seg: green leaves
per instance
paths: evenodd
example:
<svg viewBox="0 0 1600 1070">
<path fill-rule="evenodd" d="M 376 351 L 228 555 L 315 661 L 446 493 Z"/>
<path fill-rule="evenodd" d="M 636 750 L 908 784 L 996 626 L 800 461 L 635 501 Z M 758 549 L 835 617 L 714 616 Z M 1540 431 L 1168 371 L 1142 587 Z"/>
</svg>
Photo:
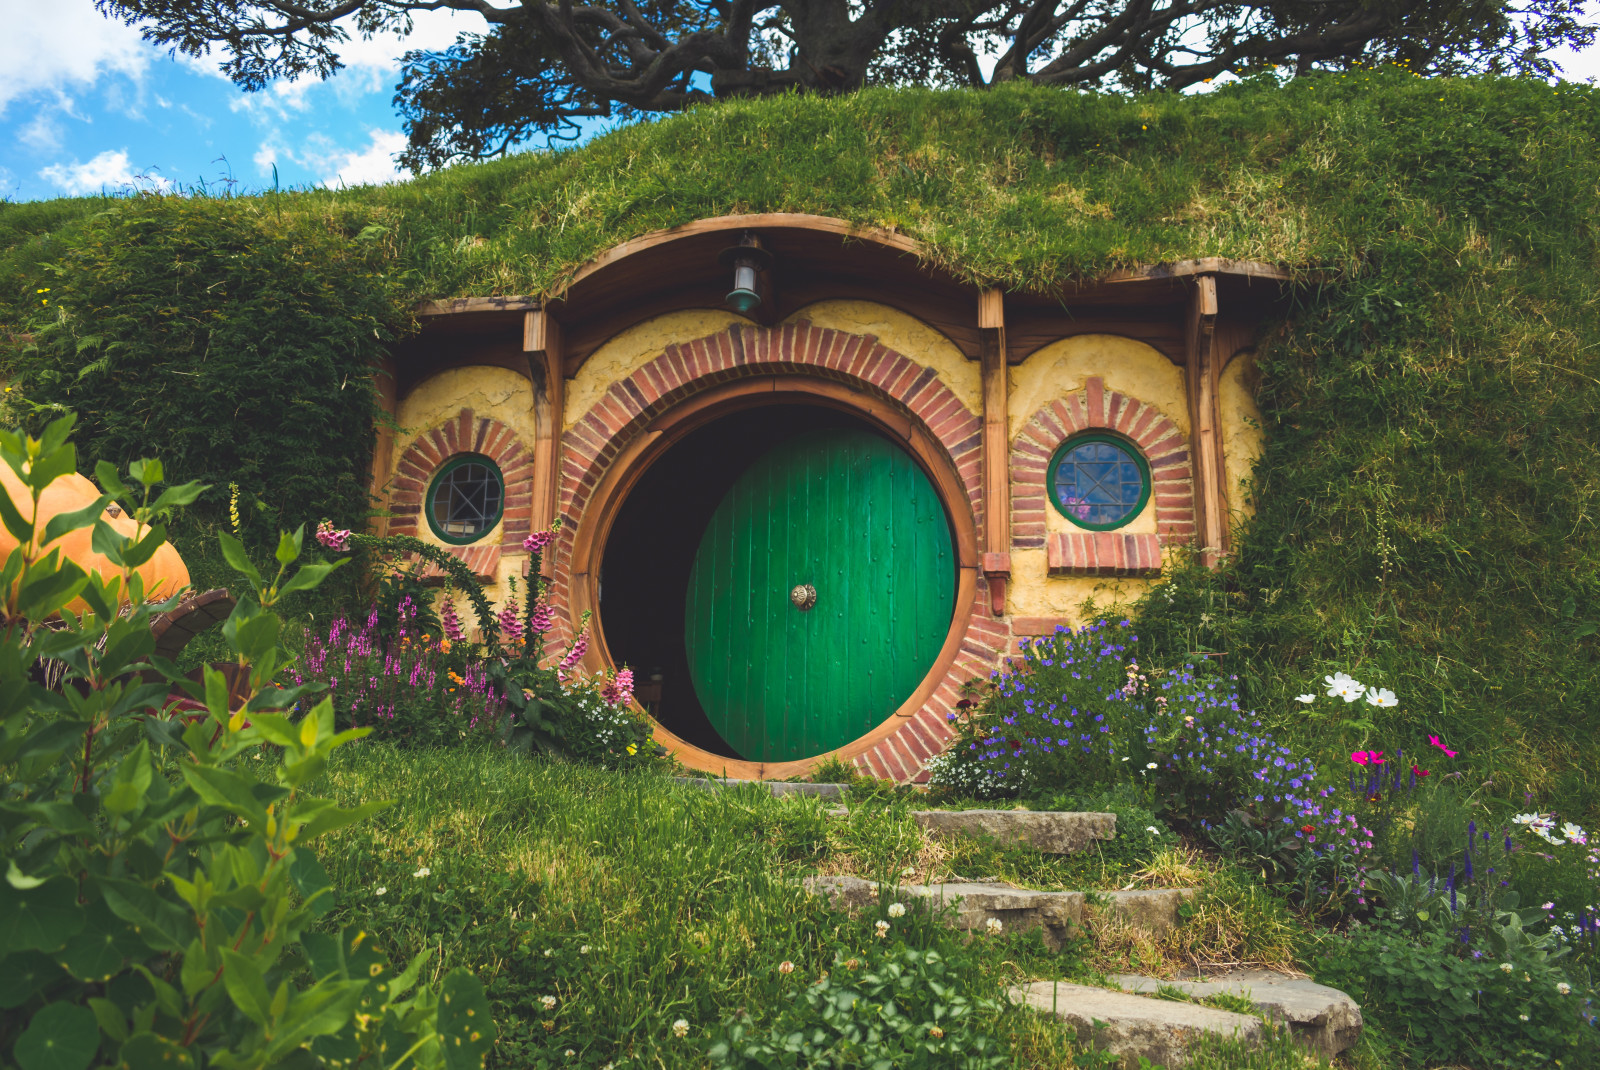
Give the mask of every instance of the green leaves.
<svg viewBox="0 0 1600 1070">
<path fill-rule="evenodd" d="M 437 1025 L 447 1070 L 480 1070 L 497 1034 L 481 981 L 465 969 L 458 968 L 446 975 L 441 989 Z"/>
<path fill-rule="evenodd" d="M 95 1016 L 89 1009 L 64 1003 L 50 1003 L 35 1014 L 28 1027 L 15 1043 L 14 1055 L 21 1070 L 86 1070 L 99 1047 L 99 1032 Z"/>
<path fill-rule="evenodd" d="M 0 955 L 27 950 L 54 951 L 83 928 L 85 917 L 77 902 L 77 886 L 69 877 L 52 878 L 25 890 L 14 888 L 9 881 L 0 885 Z"/>
</svg>

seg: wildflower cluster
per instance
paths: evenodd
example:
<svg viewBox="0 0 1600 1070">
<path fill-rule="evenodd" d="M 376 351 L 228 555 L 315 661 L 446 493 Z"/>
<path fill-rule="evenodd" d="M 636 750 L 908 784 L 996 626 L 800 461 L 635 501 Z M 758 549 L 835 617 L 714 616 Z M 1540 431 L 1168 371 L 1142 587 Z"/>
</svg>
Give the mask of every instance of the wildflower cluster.
<svg viewBox="0 0 1600 1070">
<path fill-rule="evenodd" d="M 1129 622 L 1099 621 L 1076 631 L 1059 626 L 1053 636 L 1021 642 L 1021 663 L 994 676 L 992 691 L 981 708 L 963 717 L 953 715 L 959 738 L 932 773 L 936 786 L 980 785 L 990 797 L 1103 788 L 1120 780 L 1140 782 L 1157 808 L 1205 822 L 1238 807 L 1284 829 L 1316 851 L 1358 854 L 1371 846 L 1370 836 L 1353 815 L 1326 805 L 1332 786 L 1318 787 L 1316 766 L 1274 739 L 1255 716 L 1241 709 L 1234 680 L 1189 664 L 1174 672 L 1140 666 L 1133 652 L 1138 640 Z"/>
</svg>

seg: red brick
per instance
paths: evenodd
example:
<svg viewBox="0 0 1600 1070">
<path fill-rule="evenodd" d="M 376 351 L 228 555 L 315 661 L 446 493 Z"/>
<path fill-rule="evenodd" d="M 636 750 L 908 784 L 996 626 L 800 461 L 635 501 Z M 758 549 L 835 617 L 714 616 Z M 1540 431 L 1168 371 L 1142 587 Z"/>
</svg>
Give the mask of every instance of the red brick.
<svg viewBox="0 0 1600 1070">
<path fill-rule="evenodd" d="M 1128 429 L 1127 434 L 1136 442 L 1143 446 L 1145 441 L 1144 432 L 1150 426 L 1156 415 L 1155 411 L 1152 407 L 1136 403 L 1135 416 Z"/>
<path fill-rule="evenodd" d="M 1158 469 L 1164 469 L 1180 463 L 1187 463 L 1189 456 L 1187 449 L 1183 449 L 1158 456 L 1152 456 L 1149 461 L 1150 468 L 1154 471 Z"/>
<path fill-rule="evenodd" d="M 469 449 L 474 436 L 474 414 L 472 410 L 464 407 L 459 411 L 456 423 L 456 440 L 459 448 L 464 450 Z"/>
<path fill-rule="evenodd" d="M 1094 427 L 1105 427 L 1104 406 L 1104 387 L 1103 378 L 1098 376 L 1092 376 L 1087 379 L 1086 386 L 1086 409 L 1088 425 Z"/>
<path fill-rule="evenodd" d="M 1106 427 L 1115 428 L 1122 414 L 1122 406 L 1125 399 L 1119 392 L 1111 392 L 1106 413 Z"/>
<path fill-rule="evenodd" d="M 1074 394 L 1066 401 L 1066 409 L 1067 421 L 1074 431 L 1086 429 L 1091 425 L 1088 420 L 1084 400 L 1082 394 Z"/>
</svg>

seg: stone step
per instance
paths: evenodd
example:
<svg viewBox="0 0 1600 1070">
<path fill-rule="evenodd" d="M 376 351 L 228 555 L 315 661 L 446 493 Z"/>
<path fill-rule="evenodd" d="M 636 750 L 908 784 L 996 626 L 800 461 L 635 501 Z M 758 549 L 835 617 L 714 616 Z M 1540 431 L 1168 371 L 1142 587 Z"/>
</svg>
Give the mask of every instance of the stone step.
<svg viewBox="0 0 1600 1070">
<path fill-rule="evenodd" d="M 1250 1000 L 1261 1014 L 1276 1022 L 1287 1024 L 1298 1043 L 1331 1059 L 1358 1042 L 1364 1025 L 1360 1008 L 1347 993 L 1312 981 L 1268 970 L 1245 970 L 1220 973 L 1203 978 L 1169 981 L 1137 975 L 1114 975 L 1112 979 L 1125 991 L 1133 993 L 1153 993 L 1164 985 L 1197 999 L 1226 994 Z"/>
<path fill-rule="evenodd" d="M 798 795 L 814 796 L 826 800 L 842 799 L 851 786 L 846 784 L 779 781 L 757 781 L 720 778 L 674 777 L 675 782 L 710 790 L 723 787 L 737 787 L 755 784 L 766 788 L 773 796 Z"/>
<path fill-rule="evenodd" d="M 1035 891 L 995 883 L 953 882 L 932 885 L 900 884 L 897 893 L 908 898 L 929 898 L 939 905 L 955 903 L 954 926 L 965 931 L 986 932 L 991 919 L 999 921 L 1006 932 L 1024 932 L 1040 929 L 1046 946 L 1057 951 L 1074 932 L 1083 928 L 1088 897 L 1083 891 Z M 1108 914 L 1154 935 L 1161 935 L 1180 923 L 1180 905 L 1195 894 L 1193 889 L 1143 889 L 1093 893 Z M 835 909 L 854 911 L 871 907 L 878 902 L 878 883 L 853 876 L 811 876 L 802 882 L 807 891 L 828 897 Z"/>
<path fill-rule="evenodd" d="M 1158 1067 L 1181 1068 L 1189 1064 L 1189 1045 L 1200 1034 L 1229 1038 L 1251 1046 L 1259 1046 L 1266 1032 L 1261 1018 L 1180 1001 L 1157 999 L 1072 983 L 1042 981 L 1011 988 L 1011 998 L 1067 1022 L 1076 1030 L 1080 1042 L 1119 1057 L 1121 1070 L 1138 1070 L 1141 1058 Z"/>
<path fill-rule="evenodd" d="M 917 811 L 911 815 L 923 829 L 934 835 L 984 837 L 1006 844 L 1020 844 L 1048 854 L 1069 854 L 1084 850 L 1093 840 L 1113 840 L 1116 833 L 1116 816 L 1110 813 L 978 809 L 955 811 Z"/>
</svg>

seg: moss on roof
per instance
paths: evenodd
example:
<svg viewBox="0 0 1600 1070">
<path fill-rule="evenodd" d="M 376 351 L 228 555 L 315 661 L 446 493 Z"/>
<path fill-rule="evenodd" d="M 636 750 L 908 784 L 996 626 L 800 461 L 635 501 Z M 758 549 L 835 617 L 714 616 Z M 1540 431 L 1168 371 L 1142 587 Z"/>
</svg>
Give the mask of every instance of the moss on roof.
<svg viewBox="0 0 1600 1070">
<path fill-rule="evenodd" d="M 1166 653 L 1221 649 L 1264 715 L 1328 754 L 1366 743 L 1396 751 L 1440 732 L 1508 792 L 1527 787 L 1571 811 L 1600 811 L 1600 252 L 1600 90 L 1504 79 L 1427 80 L 1390 72 L 1235 85 L 1205 96 L 1099 96 L 1014 86 L 987 93 L 873 90 L 845 97 L 735 101 L 611 133 L 578 150 L 529 153 L 390 186 L 184 202 L 239 235 L 301 228 L 349 241 L 348 273 L 387 286 L 398 309 L 416 298 L 549 292 L 578 265 L 622 240 L 698 218 L 744 212 L 807 212 L 898 230 L 921 240 L 934 260 L 959 276 L 1031 291 L 1120 267 L 1207 256 L 1282 262 L 1316 282 L 1263 350 L 1261 397 L 1269 444 L 1255 475 L 1259 510 L 1221 573 L 1186 572 L 1144 607 L 1141 628 Z M 159 217 L 175 201 L 89 199 L 0 205 L 0 337 L 51 321 L 32 291 L 86 269 L 76 246 L 98 212 Z M 1370 727 L 1308 724 L 1291 697 L 1334 668 L 1401 693 L 1398 710 L 1370 710 Z M 65 384 L 44 401 L 72 403 L 75 362 L 118 360 L 101 337 L 85 352 L 69 343 L 108 317 L 79 307 L 78 322 L 41 350 L 0 353 L 17 381 Z M 268 244 L 239 238 L 242 257 Z"/>
</svg>

